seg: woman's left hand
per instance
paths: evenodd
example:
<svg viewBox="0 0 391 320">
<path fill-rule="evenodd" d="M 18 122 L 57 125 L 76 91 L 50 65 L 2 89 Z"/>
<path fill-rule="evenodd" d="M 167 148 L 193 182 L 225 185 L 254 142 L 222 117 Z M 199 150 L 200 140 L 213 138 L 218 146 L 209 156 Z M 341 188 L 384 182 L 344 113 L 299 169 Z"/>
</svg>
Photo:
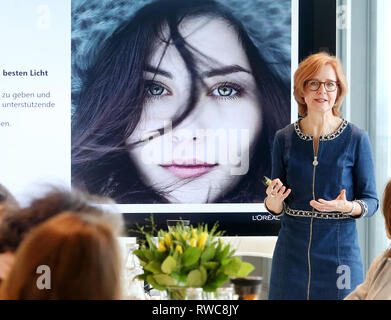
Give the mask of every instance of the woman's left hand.
<svg viewBox="0 0 391 320">
<path fill-rule="evenodd" d="M 336 199 L 332 200 L 317 199 L 319 201 L 313 200 L 310 201 L 310 205 L 317 210 L 323 212 L 342 212 L 347 213 L 351 211 L 352 209 L 352 202 L 346 200 L 346 191 L 344 188 L 340 193 Z"/>
</svg>

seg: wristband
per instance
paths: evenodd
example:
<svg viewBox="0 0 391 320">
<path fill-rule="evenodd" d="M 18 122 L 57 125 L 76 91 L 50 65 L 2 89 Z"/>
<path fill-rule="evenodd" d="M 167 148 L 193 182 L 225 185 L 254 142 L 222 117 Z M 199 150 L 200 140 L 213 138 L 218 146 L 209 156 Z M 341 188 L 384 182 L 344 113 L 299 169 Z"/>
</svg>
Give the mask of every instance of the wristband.
<svg viewBox="0 0 391 320">
<path fill-rule="evenodd" d="M 347 213 L 350 217 L 351 216 L 355 208 L 355 202 L 353 201 L 351 201 L 352 205 L 352 207 L 351 211 Z"/>
</svg>

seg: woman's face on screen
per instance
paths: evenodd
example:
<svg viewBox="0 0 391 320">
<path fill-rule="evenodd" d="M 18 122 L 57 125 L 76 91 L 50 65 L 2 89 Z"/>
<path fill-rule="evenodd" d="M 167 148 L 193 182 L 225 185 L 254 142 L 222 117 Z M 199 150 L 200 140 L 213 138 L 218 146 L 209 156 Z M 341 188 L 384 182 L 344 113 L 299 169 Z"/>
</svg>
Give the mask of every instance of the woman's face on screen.
<svg viewBox="0 0 391 320">
<path fill-rule="evenodd" d="M 158 43 L 144 73 L 146 84 L 146 99 L 139 124 L 127 141 L 129 145 L 140 141 L 144 142 L 129 147 L 129 153 L 140 172 L 145 183 L 157 190 L 164 191 L 171 203 L 202 203 L 213 202 L 225 191 L 232 189 L 248 171 L 252 148 L 261 128 L 261 113 L 258 101 L 256 84 L 246 55 L 235 31 L 228 23 L 220 19 L 190 18 L 181 23 L 179 29 L 195 59 L 195 64 L 202 81 L 196 81 L 198 90 L 194 109 L 181 123 L 173 128 L 172 121 L 186 109 L 190 98 L 192 77 L 175 45 L 165 46 L 164 42 Z M 156 131 L 161 128 L 165 128 L 162 135 Z"/>
</svg>

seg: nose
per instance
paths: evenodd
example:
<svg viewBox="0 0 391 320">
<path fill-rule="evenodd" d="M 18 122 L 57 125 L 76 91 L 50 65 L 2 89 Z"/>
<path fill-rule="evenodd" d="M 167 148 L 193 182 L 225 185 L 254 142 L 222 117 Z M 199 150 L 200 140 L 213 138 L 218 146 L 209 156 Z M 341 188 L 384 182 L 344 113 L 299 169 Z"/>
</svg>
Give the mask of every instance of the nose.
<svg viewBox="0 0 391 320">
<path fill-rule="evenodd" d="M 320 83 L 320 85 L 317 91 L 317 92 L 322 93 L 327 93 L 327 91 L 325 87 L 325 83 L 321 82 L 323 83 Z"/>
<path fill-rule="evenodd" d="M 191 112 L 178 126 L 173 129 L 173 137 L 178 141 L 186 141 L 190 142 L 191 141 L 199 143 L 204 135 L 205 130 L 215 129 L 213 127 L 213 119 L 216 119 L 216 115 L 213 115 L 213 111 L 211 109 L 199 102 L 194 108 Z"/>
</svg>

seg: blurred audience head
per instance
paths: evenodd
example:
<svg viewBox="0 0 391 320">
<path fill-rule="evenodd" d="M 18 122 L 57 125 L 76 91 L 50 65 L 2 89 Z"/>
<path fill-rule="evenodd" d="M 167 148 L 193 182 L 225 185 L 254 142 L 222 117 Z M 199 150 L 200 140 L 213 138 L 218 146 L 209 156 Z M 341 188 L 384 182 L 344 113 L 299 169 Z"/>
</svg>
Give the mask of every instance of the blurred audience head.
<svg viewBox="0 0 391 320">
<path fill-rule="evenodd" d="M 77 212 L 68 211 L 51 218 L 41 224 L 28 233 L 16 252 L 16 257 L 14 266 L 6 279 L 0 287 L 0 299 L 41 299 L 45 300 L 54 299 L 76 300 L 81 299 L 120 299 L 120 256 L 115 232 L 112 226 L 103 215 L 95 214 L 81 214 Z"/>
<path fill-rule="evenodd" d="M 383 199 L 383 204 L 382 209 L 385 220 L 385 227 L 387 235 L 388 238 L 391 239 L 391 179 L 386 186 L 385 189 Z"/>
<path fill-rule="evenodd" d="M 119 237 L 123 230 L 123 223 L 122 216 L 103 209 L 102 205 L 94 205 L 97 203 L 109 205 L 114 204 L 112 200 L 107 198 L 96 197 L 76 190 L 70 191 L 57 188 L 51 186 L 51 190 L 41 197 L 34 199 L 28 207 L 20 209 L 17 214 L 5 214 L 0 225 L 0 252 L 14 252 L 28 233 L 33 229 L 50 218 L 64 212 L 70 211 L 77 215 L 88 215 L 100 217 L 110 224 L 114 231 Z"/>
<path fill-rule="evenodd" d="M 0 224 L 5 214 L 9 213 L 13 213 L 19 210 L 19 205 L 15 198 L 14 197 L 4 186 L 0 184 Z"/>
</svg>

